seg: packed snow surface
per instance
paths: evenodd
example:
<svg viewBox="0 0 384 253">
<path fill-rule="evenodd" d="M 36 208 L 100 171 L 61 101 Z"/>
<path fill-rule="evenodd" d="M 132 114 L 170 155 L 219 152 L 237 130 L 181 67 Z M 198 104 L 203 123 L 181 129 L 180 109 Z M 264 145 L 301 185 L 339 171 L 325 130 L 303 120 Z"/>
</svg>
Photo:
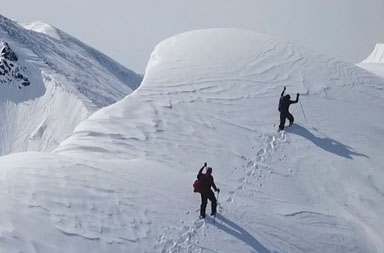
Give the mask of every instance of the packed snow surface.
<svg viewBox="0 0 384 253">
<path fill-rule="evenodd" d="M 52 153 L 19 153 L 0 157 L 0 251 L 11 252 L 378 252 L 383 252 L 384 175 L 382 151 L 384 147 L 384 119 L 380 116 L 384 108 L 383 80 L 353 65 L 315 53 L 301 47 L 247 31 L 227 29 L 215 29 L 185 33 L 165 40 L 156 47 L 148 64 L 142 85 L 125 99 L 98 111 L 76 128 L 72 136 L 68 138 Z M 192 185 L 198 171 L 205 161 L 212 167 L 216 184 L 220 188 L 218 217 L 199 220 L 200 195 L 193 193 Z M 290 106 L 295 118 L 295 125 L 281 132 L 277 132 L 278 115 L 277 104 L 283 85 L 293 97 L 297 91 L 301 93 L 300 103 Z"/>
<path fill-rule="evenodd" d="M 379 76 L 384 78 L 384 43 L 377 43 L 374 49 L 371 53 L 365 60 L 358 64 L 358 66 L 371 72 Z"/>
<path fill-rule="evenodd" d="M 103 54 L 54 27 L 40 22 L 36 22 L 30 25 L 26 25 L 27 29 L 4 17 L 0 16 L 0 120 L 0 155 L 23 151 L 52 151 L 60 142 L 71 134 L 74 128 L 96 110 L 120 100 L 137 88 L 143 77 L 127 69 Z"/>
</svg>

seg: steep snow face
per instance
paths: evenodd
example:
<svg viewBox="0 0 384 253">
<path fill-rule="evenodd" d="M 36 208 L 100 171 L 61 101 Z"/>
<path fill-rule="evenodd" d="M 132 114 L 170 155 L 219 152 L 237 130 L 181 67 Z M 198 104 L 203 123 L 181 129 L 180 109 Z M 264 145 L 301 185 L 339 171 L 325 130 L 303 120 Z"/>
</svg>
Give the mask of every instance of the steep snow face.
<svg viewBox="0 0 384 253">
<path fill-rule="evenodd" d="M 358 64 L 357 65 L 362 68 L 367 70 L 379 76 L 384 78 L 384 43 L 377 43 L 375 46 L 374 50 L 372 52 L 365 60 Z"/>
<path fill-rule="evenodd" d="M 25 28 L 38 32 L 43 33 L 60 40 L 59 47 L 53 48 L 55 53 L 61 46 L 71 50 L 71 54 L 65 51 L 59 53 L 61 57 L 70 62 L 75 63 L 74 66 L 70 66 L 72 72 L 75 72 L 71 75 L 78 90 L 84 95 L 90 98 L 96 105 L 103 106 L 108 105 L 125 97 L 120 94 L 124 91 L 124 95 L 136 89 L 140 84 L 142 80 L 142 76 L 126 68 L 107 56 L 83 43 L 75 38 L 52 26 L 41 22 L 34 22 L 29 25 L 24 24 Z M 92 82 L 86 82 L 83 78 L 92 76 Z M 99 92 L 94 95 L 95 89 Z M 63 66 L 57 66 L 60 70 Z M 105 72 L 109 73 L 107 76 Z"/>
<path fill-rule="evenodd" d="M 323 56 L 289 43 L 283 43 L 269 37 L 242 30 L 216 29 L 185 33 L 164 41 L 156 47 L 150 59 L 142 85 L 134 92 L 121 101 L 98 111 L 76 128 L 73 135 L 60 144 L 52 154 L 38 153 L 22 153 L 1 157 L 0 182 L 0 247 L 3 251 L 78 252 L 236 252 L 379 252 L 383 249 L 383 189 L 380 184 L 384 179 L 382 150 L 384 141 L 382 117 L 378 117 L 384 108 L 383 80 L 353 65 Z M 212 167 L 216 183 L 221 190 L 219 198 L 219 216 L 215 219 L 197 220 L 201 196 L 192 192 L 192 184 L 198 170 L 205 161 Z M 284 84 L 293 97 L 296 92 L 302 93 L 299 104 L 290 106 L 297 124 L 280 133 L 276 132 L 278 120 L 277 103 Z"/>
<path fill-rule="evenodd" d="M 377 43 L 375 46 L 374 50 L 372 52 L 363 62 L 366 63 L 384 63 L 384 43 Z"/>
<path fill-rule="evenodd" d="M 100 52 L 90 47 L 73 37 L 50 25 L 39 22 L 37 27 L 35 22 L 30 25 L 23 25 L 32 30 L 34 29 L 40 33 L 29 32 L 24 30 L 22 32 L 18 31 L 18 36 L 15 36 L 18 40 L 23 42 L 28 41 L 29 47 L 53 69 L 60 74 L 64 74 L 71 83 L 71 88 L 74 87 L 77 92 L 86 97 L 99 107 L 108 105 L 121 99 L 127 94 L 133 91 L 140 85 L 142 78 L 141 76 L 126 68 Z M 51 28 L 51 32 L 46 36 L 46 30 L 36 29 L 43 26 Z M 9 34 L 14 34 L 13 29 L 17 29 L 15 23 L 13 26 L 6 29 Z M 52 38 L 52 31 L 59 36 L 60 41 Z M 43 43 L 44 48 L 40 47 Z"/>
<path fill-rule="evenodd" d="M 118 101 L 138 87 L 141 81 L 141 76 L 127 69 L 96 50 L 89 47 L 72 37 L 53 27 L 40 22 L 32 24 L 29 28 L 48 33 L 48 35 L 27 30 L 12 21 L 0 16 L 0 115 L 2 120 L 0 126 L 0 155 L 28 150 L 43 151 L 51 151 L 65 138 L 72 132 L 75 126 L 99 108 Z M 59 41 L 55 34 L 60 35 Z"/>
</svg>

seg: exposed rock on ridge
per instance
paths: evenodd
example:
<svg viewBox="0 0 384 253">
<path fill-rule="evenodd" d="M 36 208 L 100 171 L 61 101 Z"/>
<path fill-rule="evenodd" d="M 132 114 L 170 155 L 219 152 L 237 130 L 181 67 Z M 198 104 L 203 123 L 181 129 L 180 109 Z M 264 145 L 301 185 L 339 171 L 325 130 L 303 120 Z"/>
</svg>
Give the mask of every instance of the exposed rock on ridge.
<svg viewBox="0 0 384 253">
<path fill-rule="evenodd" d="M 27 68 L 22 67 L 17 64 L 18 58 L 15 52 L 11 50 L 9 44 L 5 41 L 1 41 L 0 44 L 1 49 L 0 52 L 0 85 L 6 84 L 8 83 L 12 84 L 16 86 L 20 89 L 24 86 L 29 86 L 30 82 L 28 78 L 25 73 Z"/>
</svg>

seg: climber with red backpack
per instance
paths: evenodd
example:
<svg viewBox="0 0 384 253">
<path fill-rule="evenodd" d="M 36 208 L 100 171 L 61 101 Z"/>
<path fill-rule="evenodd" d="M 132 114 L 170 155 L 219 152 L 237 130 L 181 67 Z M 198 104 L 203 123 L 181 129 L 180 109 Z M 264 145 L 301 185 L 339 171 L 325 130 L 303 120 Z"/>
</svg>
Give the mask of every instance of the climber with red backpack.
<svg viewBox="0 0 384 253">
<path fill-rule="evenodd" d="M 207 163 L 204 163 L 204 165 L 199 171 L 197 177 L 197 179 L 193 185 L 194 189 L 194 192 L 199 192 L 201 195 L 201 197 L 200 218 L 205 218 L 206 214 L 206 209 L 208 198 L 211 202 L 211 215 L 214 216 L 216 215 L 217 200 L 211 188 L 212 186 L 215 191 L 220 192 L 220 189 L 216 187 L 213 176 L 212 175 L 212 169 L 211 167 L 207 167 Z M 203 173 L 204 168 L 207 168 L 205 173 Z"/>
</svg>

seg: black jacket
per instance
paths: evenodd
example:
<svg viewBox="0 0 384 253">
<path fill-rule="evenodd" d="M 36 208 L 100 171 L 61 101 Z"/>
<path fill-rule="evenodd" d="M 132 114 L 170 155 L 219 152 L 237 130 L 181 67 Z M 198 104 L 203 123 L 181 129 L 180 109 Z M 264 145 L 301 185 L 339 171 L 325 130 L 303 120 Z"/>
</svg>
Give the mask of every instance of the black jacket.
<svg viewBox="0 0 384 253">
<path fill-rule="evenodd" d="M 290 95 L 285 95 L 284 97 L 284 91 L 286 90 L 283 90 L 282 94 L 281 92 L 281 97 L 280 97 L 278 110 L 283 113 L 284 112 L 288 112 L 289 108 L 290 105 L 298 102 L 299 96 L 297 93 L 296 100 L 290 100 Z"/>
<path fill-rule="evenodd" d="M 203 193 L 208 193 L 211 189 L 212 186 L 216 192 L 219 189 L 215 186 L 213 175 L 212 177 L 211 173 L 204 173 L 202 172 L 205 167 L 205 166 L 200 169 L 198 174 L 197 177 L 198 180 L 201 181 L 200 192 Z"/>
</svg>

